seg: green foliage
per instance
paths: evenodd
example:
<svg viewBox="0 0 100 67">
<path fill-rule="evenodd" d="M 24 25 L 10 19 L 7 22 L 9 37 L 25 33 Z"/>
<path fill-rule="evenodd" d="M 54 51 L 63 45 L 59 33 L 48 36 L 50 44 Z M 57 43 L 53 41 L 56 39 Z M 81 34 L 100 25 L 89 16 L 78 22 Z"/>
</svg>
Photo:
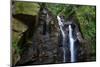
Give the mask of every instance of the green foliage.
<svg viewBox="0 0 100 67">
<path fill-rule="evenodd" d="M 19 13 L 32 15 L 37 15 L 37 14 L 39 10 L 39 5 L 37 3 L 27 2 L 29 3 L 25 2 L 16 2 L 15 4 L 16 8 L 14 9 L 16 9 L 16 13 Z"/>
<path fill-rule="evenodd" d="M 55 5 L 49 4 L 47 5 L 49 10 L 55 15 L 56 15 L 63 10 L 65 5 L 53 4 Z"/>
<path fill-rule="evenodd" d="M 91 39 L 91 37 L 94 37 L 96 32 L 96 23 L 95 19 L 96 21 L 95 14 L 95 7 L 93 6 L 83 6 L 79 7 L 76 11 L 76 15 L 79 21 L 81 28 L 81 29 L 84 34 L 83 34 L 86 39 Z"/>
<path fill-rule="evenodd" d="M 56 15 L 56 16 L 60 14 L 65 16 L 66 18 L 70 16 L 71 15 L 76 17 L 77 20 L 78 18 L 78 23 L 80 24 L 80 28 L 84 38 L 88 43 L 89 45 L 90 43 L 90 49 L 89 49 L 93 55 L 94 56 L 91 56 L 95 58 L 96 52 L 96 7 L 95 6 L 83 5 L 84 6 L 80 5 L 70 5 L 62 4 L 64 5 L 56 4 L 51 5 L 53 4 L 48 4 L 48 7 L 51 12 L 55 15 Z"/>
<path fill-rule="evenodd" d="M 70 16 L 72 14 L 73 15 L 78 19 L 82 33 L 84 37 L 84 39 L 85 39 L 91 42 L 92 50 L 92 51 L 95 55 L 96 49 L 96 7 L 95 6 L 91 6 L 85 5 L 84 6 L 80 5 L 73 5 L 61 4 L 63 5 L 59 4 L 49 4 L 47 3 L 46 5 L 49 10 L 56 16 L 60 14 L 65 16 L 66 17 Z M 19 13 L 33 15 L 37 15 L 40 8 L 39 4 L 30 2 L 26 3 L 28 2 L 16 2 L 15 7 L 16 5 L 16 13 Z M 18 49 L 16 46 L 16 41 L 18 40 L 13 40 L 14 47 L 17 49 Z"/>
<path fill-rule="evenodd" d="M 50 11 L 53 11 L 51 12 L 55 15 L 61 14 L 65 16 L 66 17 L 67 17 L 73 13 L 74 12 L 76 12 L 72 15 L 75 15 L 78 20 L 80 24 L 81 30 L 85 39 L 89 39 L 89 40 L 94 37 L 97 37 L 95 36 L 96 32 L 96 18 L 95 14 L 96 16 L 96 11 L 94 10 L 96 10 L 95 6 L 91 6 L 85 5 L 84 6 L 80 5 L 68 5 L 62 4 L 64 5 L 55 4 L 51 5 L 53 4 L 48 4 L 48 7 Z"/>
<path fill-rule="evenodd" d="M 85 39 L 88 41 L 90 41 L 88 42 L 92 45 L 90 45 L 91 47 L 91 51 L 94 55 L 95 57 L 96 53 L 95 55 L 96 51 L 96 10 L 95 6 L 81 6 L 78 8 L 77 9 L 75 12 L 76 12 L 76 15 L 78 19 L 80 24 L 81 30 Z"/>
</svg>

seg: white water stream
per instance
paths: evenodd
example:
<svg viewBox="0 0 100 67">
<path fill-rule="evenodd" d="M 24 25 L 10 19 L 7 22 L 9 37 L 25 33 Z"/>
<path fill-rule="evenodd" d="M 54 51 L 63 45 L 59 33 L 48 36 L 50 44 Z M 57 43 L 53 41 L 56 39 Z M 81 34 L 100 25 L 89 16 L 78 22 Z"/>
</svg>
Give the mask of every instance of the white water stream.
<svg viewBox="0 0 100 67">
<path fill-rule="evenodd" d="M 70 24 L 69 26 L 69 34 L 70 46 L 71 58 L 71 62 L 74 62 L 75 61 L 74 50 L 74 40 L 72 34 L 72 28 Z"/>
<path fill-rule="evenodd" d="M 62 28 L 64 25 L 62 21 L 61 23 L 61 20 L 59 16 L 57 16 L 58 22 L 61 32 L 63 39 L 63 43 L 62 41 L 64 47 L 65 40 L 65 34 L 63 29 Z M 63 48 L 63 53 L 64 51 L 63 56 L 63 62 L 66 62 L 66 52 L 65 48 Z"/>
<path fill-rule="evenodd" d="M 71 26 L 70 24 L 68 28 L 69 30 L 69 35 L 68 33 L 69 39 L 69 44 L 70 42 L 69 46 L 70 44 L 70 48 L 71 60 L 69 61 L 74 62 L 75 62 L 74 47 L 74 41 L 73 37 L 72 32 L 73 31 Z M 63 29 L 64 25 L 63 22 L 62 22 L 60 17 L 58 16 L 57 15 L 58 22 L 60 29 L 63 39 L 63 42 L 62 43 L 64 47 L 65 43 L 65 36 L 66 38 L 65 34 L 66 35 Z M 67 48 L 63 47 L 63 62 L 66 62 L 66 49 Z M 66 45 L 67 45 L 67 44 L 66 43 Z"/>
</svg>

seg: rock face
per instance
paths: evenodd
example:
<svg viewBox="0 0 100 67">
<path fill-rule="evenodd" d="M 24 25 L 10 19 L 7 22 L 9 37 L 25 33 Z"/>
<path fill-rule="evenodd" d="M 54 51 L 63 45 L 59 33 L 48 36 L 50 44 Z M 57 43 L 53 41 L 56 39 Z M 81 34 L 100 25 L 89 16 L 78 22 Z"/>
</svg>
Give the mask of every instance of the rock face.
<svg viewBox="0 0 100 67">
<path fill-rule="evenodd" d="M 18 49 L 14 50 L 18 52 L 18 56 L 20 57 L 19 61 L 18 59 L 17 61 L 17 57 L 16 60 L 14 60 L 12 61 L 17 63 L 13 63 L 13 65 L 18 64 L 23 64 L 31 60 L 34 53 L 36 52 L 35 49 L 32 48 L 34 48 L 32 44 L 33 44 L 31 39 L 32 39 L 35 29 L 36 19 L 36 17 L 34 16 L 22 14 L 16 14 L 18 15 L 14 15 L 13 17 L 18 20 L 22 22 L 17 22 L 14 24 L 13 22 L 12 26 L 13 24 L 13 33 L 17 38 L 18 41 L 16 43 L 17 48 Z M 15 58 L 17 55 L 13 54 L 14 55 L 16 56 L 14 56 Z M 16 25 L 17 27 L 19 29 L 16 29 Z M 17 34 L 17 33 L 21 35 L 20 36 L 18 35 Z M 12 39 L 16 39 L 15 38 L 13 35 L 14 38 Z M 27 27 L 24 27 L 25 26 Z M 19 37 L 21 38 L 18 38 Z"/>
<path fill-rule="evenodd" d="M 58 28 L 56 24 L 55 26 L 56 22 L 53 18 L 52 14 L 47 10 L 49 9 L 43 8 L 40 9 L 39 21 L 37 29 L 35 33 L 34 34 L 33 39 L 33 43 L 37 46 L 38 56 L 38 61 L 37 59 L 38 63 L 39 64 L 54 63 L 56 63 L 57 59 L 57 55 L 58 41 Z"/>
<path fill-rule="evenodd" d="M 37 3 L 33 4 L 35 3 L 30 3 L 30 6 L 29 3 L 19 2 L 21 3 L 17 2 L 14 1 L 12 7 L 12 23 L 11 21 L 12 27 L 12 65 L 15 66 L 13 65 L 17 65 L 21 64 L 20 65 L 25 63 L 31 60 L 33 55 L 36 53 L 35 48 L 34 50 L 32 44 L 33 44 L 32 40 L 31 40 L 33 36 L 33 31 L 34 33 L 36 26 L 35 28 L 36 24 L 35 26 L 36 22 L 36 16 L 38 13 L 39 9 L 39 5 Z M 27 10 L 28 7 L 28 12 Z M 20 8 L 21 6 L 21 10 Z"/>
<path fill-rule="evenodd" d="M 14 48 L 12 50 L 12 54 L 13 60 L 12 58 L 12 63 L 14 66 L 25 65 L 34 65 L 43 64 L 60 63 L 64 63 L 62 62 L 63 60 L 63 56 L 62 58 L 63 54 L 62 45 L 60 43 L 62 39 L 58 24 L 57 19 L 55 17 L 57 16 L 52 15 L 52 13 L 45 7 L 41 7 L 39 11 L 34 15 L 33 15 L 22 13 L 17 14 L 13 15 L 12 32 L 12 39 L 14 43 L 13 43 Z M 84 42 L 81 46 L 81 42 L 80 45 L 77 49 L 79 49 L 80 50 L 78 54 L 79 58 L 79 60 L 77 62 L 89 60 L 91 59 L 88 59 L 90 54 L 88 54 L 92 52 L 90 51 L 88 51 L 87 47 L 89 47 L 88 45 L 84 45 Z M 77 35 L 78 40 L 80 41 L 82 40 L 80 36 L 81 36 L 81 33 L 79 31 L 75 31 L 78 32 Z M 70 57 L 70 54 L 69 48 L 67 48 L 64 46 L 66 50 L 66 54 L 69 54 L 69 55 L 66 56 Z M 66 42 L 68 38 L 69 37 L 66 37 Z M 70 58 L 68 58 L 68 61 L 70 61 Z M 65 24 L 67 24 L 66 21 Z M 66 36 L 68 34 L 67 32 Z"/>
<path fill-rule="evenodd" d="M 11 30 L 12 36 L 12 45 L 13 43 L 12 48 L 12 64 L 14 65 L 19 61 L 20 57 L 19 50 L 17 44 L 21 38 L 22 37 L 22 33 L 26 31 L 27 30 L 27 26 L 23 24 L 19 21 L 14 18 L 12 18 L 12 32 Z"/>
<path fill-rule="evenodd" d="M 36 33 L 34 35 L 33 39 L 33 43 L 36 45 L 38 53 L 38 61 L 37 59 L 38 63 L 39 64 L 52 63 L 56 63 L 57 57 L 57 49 L 58 45 L 57 47 L 58 43 L 58 40 L 57 42 L 58 38 L 58 34 L 57 31 L 52 30 L 50 35 L 48 32 L 46 35 L 43 35 L 42 33 L 42 29 L 40 25 L 39 28 L 38 28 Z M 52 26 L 53 29 L 57 29 L 55 28 Z M 33 57 L 33 59 L 34 59 L 34 58 Z"/>
<path fill-rule="evenodd" d="M 18 57 L 19 55 L 19 59 L 17 58 L 19 60 L 13 60 L 17 63 L 13 63 L 13 65 L 22 65 L 37 64 L 44 64 L 55 63 L 59 62 L 57 60 L 58 58 L 57 57 L 58 41 L 58 28 L 56 20 L 52 19 L 54 18 L 50 12 L 49 13 L 48 9 L 43 9 L 41 10 L 40 8 L 39 18 L 38 16 L 36 17 L 29 15 L 23 14 L 19 14 L 12 16 L 16 19 L 20 21 L 22 21 L 20 22 L 28 28 L 20 34 L 23 34 L 20 37 L 20 39 L 18 39 L 18 44 L 17 42 L 18 49 L 20 49 L 19 53 Z M 46 12 L 46 14 L 44 10 L 48 11 Z M 15 55 L 14 57 L 18 55 L 12 54 Z M 16 24 L 18 24 L 17 22 Z"/>
</svg>

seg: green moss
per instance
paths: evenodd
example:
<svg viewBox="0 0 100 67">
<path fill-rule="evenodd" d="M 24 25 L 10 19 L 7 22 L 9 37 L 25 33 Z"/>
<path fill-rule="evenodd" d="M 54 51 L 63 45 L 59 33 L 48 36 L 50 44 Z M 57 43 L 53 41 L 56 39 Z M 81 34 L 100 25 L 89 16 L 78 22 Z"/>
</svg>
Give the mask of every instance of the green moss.
<svg viewBox="0 0 100 67">
<path fill-rule="evenodd" d="M 62 4 L 64 5 L 55 4 L 51 5 L 53 4 L 46 4 L 48 9 L 56 16 L 59 14 L 62 14 L 66 16 L 67 17 L 73 13 L 74 12 L 76 12 L 72 15 L 75 15 L 79 22 L 82 33 L 85 39 L 90 41 L 91 42 L 92 50 L 92 51 L 95 56 L 96 50 L 96 7 L 94 6 L 86 6 L 72 5 L 68 5 Z M 19 13 L 33 15 L 37 15 L 40 8 L 39 4 L 38 3 L 26 2 L 16 2 L 15 7 L 16 5 L 16 13 Z M 13 48 L 15 48 L 19 53 L 20 49 L 17 47 L 17 43 L 19 39 L 17 39 L 19 38 L 15 36 L 15 38 L 14 36 L 12 43 L 13 41 L 12 45 L 13 43 Z"/>
<path fill-rule="evenodd" d="M 19 13 L 32 15 L 37 15 L 38 14 L 39 6 L 37 3 L 27 2 L 16 2 L 15 7 L 16 5 L 16 13 Z"/>
</svg>

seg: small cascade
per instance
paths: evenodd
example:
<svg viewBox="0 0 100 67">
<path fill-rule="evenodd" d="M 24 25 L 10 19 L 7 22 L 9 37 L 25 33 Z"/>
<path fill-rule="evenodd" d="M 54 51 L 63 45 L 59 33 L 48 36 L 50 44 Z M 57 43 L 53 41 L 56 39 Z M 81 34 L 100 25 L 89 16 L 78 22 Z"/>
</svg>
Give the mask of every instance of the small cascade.
<svg viewBox="0 0 100 67">
<path fill-rule="evenodd" d="M 60 17 L 58 16 L 57 15 L 58 22 L 60 29 L 63 39 L 62 41 L 64 42 L 62 42 L 63 48 L 63 62 L 66 62 L 66 49 L 64 48 L 65 40 L 65 33 L 63 29 L 64 25 L 63 22 L 62 22 Z"/>
<path fill-rule="evenodd" d="M 71 58 L 71 62 L 75 62 L 75 58 L 74 45 L 74 41 L 73 37 L 72 32 L 73 31 L 71 25 L 69 25 L 69 38 L 70 46 Z"/>
<path fill-rule="evenodd" d="M 63 21 L 61 20 L 64 19 L 59 16 L 57 16 L 57 18 L 60 30 L 62 39 L 61 38 L 62 42 L 61 40 L 62 47 L 63 57 L 63 62 L 72 62 L 72 63 L 77 61 L 77 53 L 78 45 L 80 44 L 78 44 L 76 35 L 75 30 L 73 27 L 73 26 L 72 22 L 68 22 L 67 24 Z M 75 41 L 75 39 L 76 39 L 76 40 Z"/>
</svg>

